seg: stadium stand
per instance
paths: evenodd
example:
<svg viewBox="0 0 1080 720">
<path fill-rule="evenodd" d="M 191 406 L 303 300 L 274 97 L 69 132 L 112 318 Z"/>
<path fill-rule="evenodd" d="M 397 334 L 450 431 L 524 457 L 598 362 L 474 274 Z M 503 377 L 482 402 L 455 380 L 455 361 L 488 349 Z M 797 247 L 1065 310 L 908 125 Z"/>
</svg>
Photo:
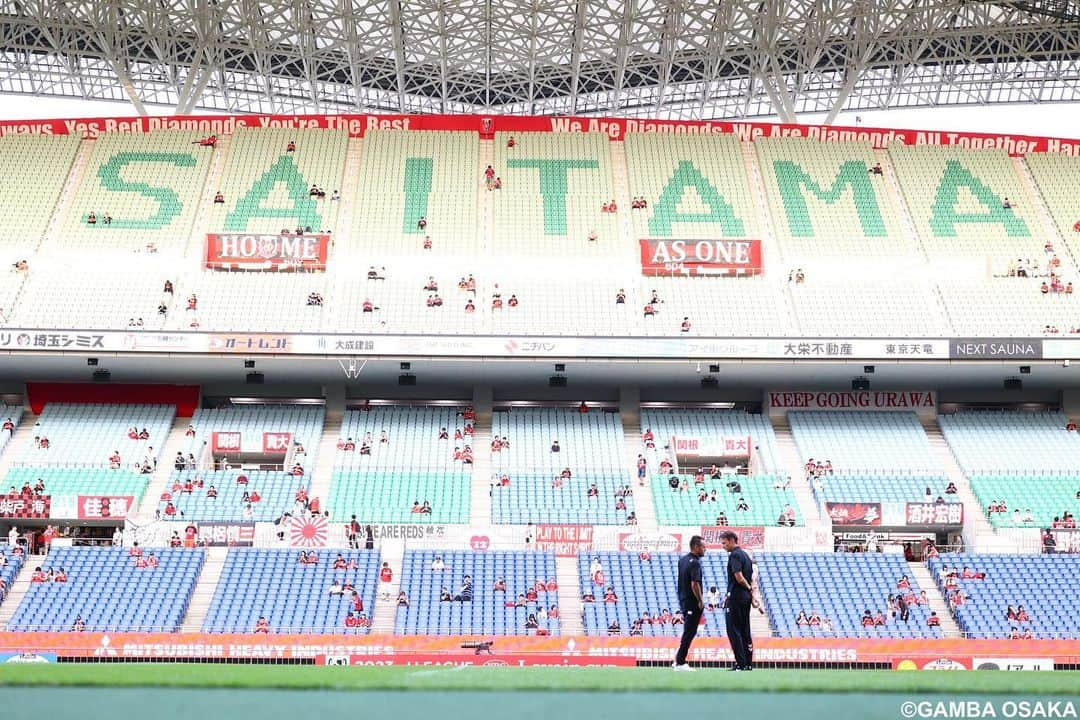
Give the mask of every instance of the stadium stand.
<svg viewBox="0 0 1080 720">
<path fill-rule="evenodd" d="M 585 631 L 587 635 L 607 636 L 613 622 L 617 622 L 622 636 L 631 636 L 631 628 L 647 614 L 652 621 L 640 623 L 641 635 L 647 637 L 676 637 L 682 634 L 682 625 L 670 623 L 670 615 L 680 611 L 676 583 L 679 555 L 675 553 L 659 553 L 648 555 L 647 561 L 637 553 L 604 551 L 579 554 L 578 565 L 582 594 L 591 593 L 596 601 L 582 603 Z M 714 589 L 720 600 L 726 593 L 726 574 L 727 552 L 707 553 L 701 560 L 704 598 L 707 608 L 697 635 L 704 637 L 726 637 L 725 618 L 722 610 L 709 606 L 710 592 Z M 614 590 L 618 602 L 605 602 L 606 588 Z M 593 570 L 595 561 L 599 561 L 600 577 L 596 576 Z"/>
<path fill-rule="evenodd" d="M 180 325 L 183 319 L 182 300 L 163 291 L 165 281 L 170 279 L 179 284 L 175 261 L 150 255 L 143 258 L 137 268 L 118 267 L 106 273 L 90 272 L 84 262 L 66 258 L 56 258 L 35 262 L 36 270 L 27 279 L 19 302 L 9 314 L 8 325 L 15 327 L 67 327 L 83 330 L 161 330 L 174 317 L 176 325 L 187 329 L 187 324 Z M 166 305 L 166 315 L 159 312 L 160 304 Z"/>
<path fill-rule="evenodd" d="M 546 589 L 556 576 L 554 554 L 545 552 L 486 551 L 406 551 L 403 563 L 401 587 L 409 602 L 407 607 L 398 606 L 395 632 L 399 635 L 427 634 L 440 635 L 536 635 L 540 629 L 555 637 L 560 634 L 560 619 L 547 617 L 552 606 L 558 603 L 557 589 Z M 444 587 L 452 598 L 461 597 L 465 576 L 470 576 L 472 583 L 472 601 L 440 600 Z M 522 607 L 514 607 L 519 596 L 526 596 L 530 590 L 537 590 L 537 600 L 523 602 Z M 438 555 L 446 568 L 441 571 L 432 571 L 432 564 Z M 538 628 L 525 628 L 529 615 L 535 615 Z M 505 581 L 505 591 L 493 590 L 497 579 Z M 544 582 L 544 590 L 538 591 L 539 582 Z"/>
<path fill-rule="evenodd" d="M 322 432 L 325 412 L 323 407 L 291 405 L 265 405 L 198 410 L 191 421 L 196 433 L 181 451 L 185 458 L 193 454 L 197 468 L 175 469 L 171 477 L 171 488 L 159 499 L 158 512 L 167 517 L 170 504 L 176 509 L 176 517 L 198 521 L 221 520 L 274 521 L 287 511 L 295 509 L 298 488 L 308 488 L 317 459 L 317 451 Z M 240 432 L 243 452 L 261 451 L 264 433 L 290 433 L 295 446 L 280 460 L 286 466 L 281 470 L 260 470 L 241 468 L 235 457 L 230 461 L 231 469 L 209 470 L 210 460 L 206 454 L 214 432 Z M 292 463 L 300 464 L 303 475 L 291 474 Z M 261 497 L 256 503 L 249 500 L 254 490 Z M 297 454 L 295 443 L 299 443 L 305 454 Z M 241 475 L 247 478 L 247 485 L 237 482 Z M 216 498 L 208 492 L 212 485 L 217 492 Z M 191 492 L 185 491 L 189 480 L 193 485 Z"/>
<path fill-rule="evenodd" d="M 803 283 L 796 283 L 789 286 L 801 334 L 807 337 L 947 337 L 951 335 L 950 325 L 936 291 L 932 285 L 920 279 L 901 281 L 884 279 L 871 282 L 866 280 L 852 282 L 850 278 L 834 279 L 813 277 Z"/>
<path fill-rule="evenodd" d="M 378 552 L 350 550 L 313 550 L 304 552 L 319 558 L 316 564 L 299 563 L 300 549 L 231 549 L 228 555 L 203 628 L 208 633 L 253 633 L 260 616 L 268 620 L 270 633 L 281 634 L 294 633 L 367 634 L 370 630 L 370 623 L 347 628 L 345 622 L 350 613 L 359 619 L 361 611 L 369 621 L 373 611 L 379 561 Z M 346 567 L 335 569 L 335 560 L 340 553 Z"/>
<path fill-rule="evenodd" d="M 754 140 L 769 203 L 772 225 L 785 260 L 803 262 L 808 259 L 832 256 L 847 261 L 859 259 L 910 255 L 918 251 L 912 240 L 902 229 L 892 196 L 882 175 L 872 173 L 877 161 L 870 142 L 827 142 L 806 138 L 779 138 L 763 137 Z"/>
<path fill-rule="evenodd" d="M 1037 187 L 1049 210 L 1059 233 L 1065 240 L 1074 257 L 1080 254 L 1080 232 L 1077 228 L 1080 217 L 1076 204 L 1076 199 L 1080 185 L 1080 158 L 1061 153 L 1029 153 L 1024 158 L 1036 183 Z"/>
<path fill-rule="evenodd" d="M 957 589 L 965 595 L 960 605 L 953 599 L 948 600 L 958 623 L 968 637 L 1009 639 L 1014 628 L 1022 635 L 1029 629 L 1033 637 L 1041 639 L 1078 639 L 1080 635 L 1077 619 L 1080 615 L 1080 599 L 1076 592 L 1076 579 L 1080 570 L 1080 558 L 1068 555 L 984 555 L 944 554 L 928 561 L 929 568 L 944 597 L 954 598 Z M 1029 620 L 1009 619 L 1009 607 L 1018 612 L 1023 607 Z M 982 578 L 962 578 L 965 567 L 973 575 L 984 574 Z M 955 585 L 948 585 L 947 576 L 956 572 Z"/>
<path fill-rule="evenodd" d="M 940 416 L 939 421 L 944 435 L 961 468 L 967 476 L 974 492 L 992 524 L 997 527 L 1049 527 L 1066 512 L 1080 512 L 1080 501 L 1075 497 L 1080 485 L 1080 444 L 1072 431 L 1066 429 L 1070 419 L 1059 412 L 1002 411 L 964 411 Z M 1002 511 L 988 512 L 991 503 L 1004 503 Z"/>
<path fill-rule="evenodd" d="M 283 229 L 310 228 L 314 232 L 335 230 L 340 202 L 329 198 L 342 187 L 348 139 L 346 131 L 313 129 L 269 128 L 252 129 L 239 127 L 232 136 L 220 186 L 225 202 L 214 205 L 210 215 L 210 231 L 215 232 L 243 232 L 277 234 Z M 325 191 L 325 197 L 317 198 L 310 194 L 313 186 Z M 295 151 L 288 152 L 289 142 L 295 142 Z"/>
<path fill-rule="evenodd" d="M 1037 276 L 1030 278 L 1007 277 L 986 279 L 972 279 L 940 284 L 941 293 L 957 333 L 961 335 L 1032 337 L 1080 332 L 1080 302 L 1075 294 L 1062 292 L 1041 293 L 1041 285 L 1050 278 Z"/>
<path fill-rule="evenodd" d="M 350 241 L 350 251 L 353 256 L 381 258 L 404 256 L 452 257 L 479 250 L 476 216 L 479 158 L 479 141 L 476 133 L 422 131 L 370 130 L 365 133 Z M 432 250 L 424 251 L 423 245 L 425 235 L 432 238 Z M 427 222 L 427 228 L 417 227 L 422 216 Z"/>
<path fill-rule="evenodd" d="M 87 631 L 125 631 L 174 632 L 178 631 L 204 560 L 204 552 L 187 549 L 154 548 L 143 553 L 143 559 L 148 561 L 152 553 L 160 564 L 156 567 L 136 567 L 137 558 L 130 555 L 128 548 L 104 547 L 59 547 L 52 550 L 42 568 L 44 572 L 65 570 L 67 574 L 67 582 L 33 582 L 6 629 L 17 632 L 35 630 L 72 631 L 77 618 L 81 618 Z"/>
<path fill-rule="evenodd" d="M 187 246 L 210 164 L 212 149 L 198 146 L 199 134 L 187 131 L 159 131 L 150 133 L 103 133 L 93 141 L 89 162 L 57 233 L 58 238 L 66 248 L 84 248 L 98 250 L 141 250 L 153 242 L 162 252 L 183 253 Z M 96 222 L 88 222 L 92 213 Z"/>
<path fill-rule="evenodd" d="M 635 238 L 679 238 L 700 239 L 761 237 L 742 154 L 742 145 L 735 135 L 679 135 L 634 133 L 627 135 L 624 142 L 631 197 L 645 197 L 647 208 L 629 209 Z"/>
<path fill-rule="evenodd" d="M 639 305 L 631 310 L 642 318 L 643 304 L 650 301 L 654 290 L 661 302 L 655 305 L 656 317 L 638 319 L 636 326 L 643 329 L 640 334 L 651 336 L 680 336 L 683 317 L 691 323 L 689 334 L 714 337 L 798 336 L 797 324 L 790 301 L 774 278 L 693 278 L 653 277 L 640 279 Z"/>
<path fill-rule="evenodd" d="M 910 571 L 902 555 L 869 553 L 761 553 L 757 563 L 763 600 L 775 634 L 780 637 L 830 636 L 876 638 L 930 638 L 942 636 L 940 627 L 927 627 L 927 620 L 930 612 L 926 604 L 909 604 L 910 615 L 906 623 L 898 614 L 894 617 L 889 607 L 888 597 L 902 591 L 896 585 Z M 797 624 L 800 612 L 819 614 L 822 624 L 814 626 Z M 872 616 L 879 612 L 884 616 L 884 625 L 864 626 L 862 618 L 867 609 Z M 922 590 L 914 578 L 908 577 L 910 588 L 902 592 L 917 599 Z"/>
<path fill-rule="evenodd" d="M 44 409 L 32 431 L 39 442 L 27 442 L 19 458 L 15 459 L 4 480 L 9 487 L 35 486 L 39 480 L 46 486 L 42 494 L 50 497 L 53 508 L 69 508 L 73 513 L 80 496 L 114 496 L 112 512 L 121 517 L 138 504 L 148 484 L 149 474 L 156 465 L 175 413 L 175 407 L 170 405 L 89 405 L 50 403 Z M 131 428 L 147 431 L 148 439 L 131 439 L 128 434 Z M 113 462 L 113 453 L 119 453 L 119 461 Z M 95 505 L 93 515 L 101 511 Z"/>
<path fill-rule="evenodd" d="M 308 299 L 312 292 L 325 296 L 326 276 L 322 273 L 290 273 L 226 272 L 214 270 L 197 273 L 185 287 L 185 294 L 192 294 L 197 298 L 196 308 L 191 311 L 178 295 L 166 325 L 171 329 L 180 330 L 196 329 L 222 331 L 307 332 L 317 331 L 321 326 L 324 315 L 331 312 L 325 306 L 309 304 Z"/>
<path fill-rule="evenodd" d="M 819 501 L 860 503 L 867 502 L 921 502 L 927 500 L 926 489 L 930 489 L 930 502 L 941 496 L 945 501 L 955 501 L 957 496 L 945 494 L 947 482 L 944 472 L 933 458 L 928 439 L 916 415 L 908 412 L 831 412 L 797 411 L 787 415 L 802 461 L 831 462 L 833 471 L 816 478 L 812 484 Z"/>
<path fill-rule="evenodd" d="M 79 147 L 79 138 L 75 136 L 50 136 L 31 134 L 5 134 L 0 139 L 0 166 L 3 172 L 4 182 L 0 195 L 5 212 L 4 231 L 1 243 L 11 251 L 25 252 L 36 248 L 50 224 L 58 199 L 66 181 Z M 1 308 L 6 311 L 11 306 L 6 304 Z M 17 261 L 21 257 L 13 257 L 10 261 Z"/>
<path fill-rule="evenodd" d="M 374 406 L 369 410 L 347 412 L 344 419 L 338 451 L 336 456 L 328 505 L 332 520 L 347 523 L 354 514 L 362 522 L 391 523 L 465 523 L 469 520 L 472 465 L 453 460 L 455 447 L 459 448 L 472 439 L 454 441 L 455 431 L 464 431 L 466 423 L 461 419 L 461 408 L 447 407 Z M 429 503 L 432 512 L 422 514 L 414 512 L 414 503 Z M 440 429 L 447 429 L 448 439 L 439 440 Z M 380 442 L 384 430 L 390 442 Z M 370 454 L 361 454 L 365 444 L 370 448 Z M 351 439 L 354 449 L 345 449 Z"/>
<path fill-rule="evenodd" d="M 514 407 L 508 410 L 497 410 L 493 416 L 492 436 L 505 437 L 511 446 L 492 453 L 491 465 L 494 476 L 509 475 L 509 486 L 498 485 L 492 489 L 492 522 L 518 524 L 545 522 L 609 524 L 625 524 L 634 507 L 633 496 L 622 498 L 626 509 L 617 509 L 616 489 L 627 484 L 627 473 L 623 465 L 624 438 L 619 414 L 596 409 L 584 414 L 575 409 Z M 554 480 L 569 468 L 572 478 Z M 559 452 L 552 452 L 554 441 L 558 441 Z M 594 496 L 588 495 L 593 484 L 596 488 Z"/>
<path fill-rule="evenodd" d="M 511 133 L 496 132 L 494 143 L 494 173 L 503 182 L 501 190 L 493 190 L 494 219 L 492 252 L 499 255 L 561 257 L 602 257 L 628 255 L 618 223 L 618 213 L 603 212 L 603 207 L 615 199 L 609 136 L 601 133 L 561 134 L 545 133 L 514 133 L 515 147 L 506 147 Z M 590 241 L 588 236 L 595 231 L 596 241 Z"/>
<path fill-rule="evenodd" d="M 12 548 L 5 545 L 0 545 L 0 556 L 4 557 L 0 565 L 0 604 L 10 591 L 23 564 L 25 555 L 14 553 Z"/>
<path fill-rule="evenodd" d="M 6 429 L 0 429 L 0 452 L 4 450 L 18 427 L 24 412 L 22 406 L 13 406 L 5 404 L 0 404 L 0 428 L 10 421 L 14 427 Z"/>
<path fill-rule="evenodd" d="M 908 145 L 893 142 L 889 147 L 889 156 L 895 167 L 904 197 L 924 247 L 931 260 L 964 257 L 982 260 L 989 256 L 1006 263 L 1010 258 L 1038 258 L 1043 249 L 1033 204 L 1005 150 L 970 150 L 952 146 Z M 1006 198 L 1013 206 L 1009 209 L 1003 208 Z"/>
<path fill-rule="evenodd" d="M 782 487 L 787 474 L 779 454 L 773 429 L 767 418 L 737 410 L 700 408 L 692 409 L 642 408 L 641 426 L 654 434 L 654 449 L 643 448 L 658 520 L 661 525 L 712 525 L 722 512 L 732 525 L 775 525 L 786 506 L 793 508 L 796 524 L 803 524 L 793 492 Z M 691 472 L 677 476 L 688 484 L 686 491 L 670 488 L 671 476 L 658 473 L 659 463 L 668 455 L 666 448 L 673 436 L 717 441 L 727 438 L 750 437 L 754 447 L 752 457 L 753 474 L 749 475 L 724 474 L 717 480 L 706 475 L 704 485 L 695 485 Z M 740 493 L 732 493 L 726 484 L 733 479 L 740 484 Z M 744 498 L 750 510 L 737 510 L 739 498 Z M 704 502 L 698 501 L 701 489 L 711 498 Z"/>
</svg>

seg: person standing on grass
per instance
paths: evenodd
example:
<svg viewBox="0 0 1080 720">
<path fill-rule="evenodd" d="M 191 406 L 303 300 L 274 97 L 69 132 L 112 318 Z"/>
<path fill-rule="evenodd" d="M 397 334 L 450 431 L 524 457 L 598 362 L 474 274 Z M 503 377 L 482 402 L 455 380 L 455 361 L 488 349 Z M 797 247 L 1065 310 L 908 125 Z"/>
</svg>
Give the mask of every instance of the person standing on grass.
<svg viewBox="0 0 1080 720">
<path fill-rule="evenodd" d="M 690 539 L 690 551 L 680 559 L 678 567 L 678 596 L 684 620 L 682 637 L 672 668 L 677 671 L 691 671 L 695 670 L 687 662 L 688 652 L 697 632 L 704 608 L 704 600 L 702 588 L 702 574 L 700 558 L 705 554 L 705 547 L 701 536 L 695 535 Z"/>
<path fill-rule="evenodd" d="M 722 547 L 729 553 L 727 573 L 728 577 L 728 589 L 724 604 L 726 616 L 726 629 L 735 659 L 735 665 L 730 669 L 734 671 L 752 671 L 752 656 L 753 650 L 750 629 L 750 611 L 751 607 L 760 609 L 759 601 L 754 597 L 752 588 L 753 574 L 753 563 L 749 556 L 739 545 L 737 534 L 729 530 L 721 533 Z"/>
</svg>

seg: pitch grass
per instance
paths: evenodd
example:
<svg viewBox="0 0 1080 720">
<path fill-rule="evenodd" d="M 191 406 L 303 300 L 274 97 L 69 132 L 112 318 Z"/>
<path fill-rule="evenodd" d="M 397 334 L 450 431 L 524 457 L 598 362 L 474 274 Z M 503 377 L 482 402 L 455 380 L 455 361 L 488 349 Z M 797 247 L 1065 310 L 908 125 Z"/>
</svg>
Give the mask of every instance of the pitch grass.
<svg viewBox="0 0 1080 720">
<path fill-rule="evenodd" d="M 757 670 L 751 673 L 732 673 L 719 669 L 704 668 L 695 673 L 673 673 L 669 667 L 641 668 L 373 667 L 338 668 L 334 667 L 207 664 L 122 664 L 0 665 L 0 686 L 142 687 L 325 690 L 516 691 L 677 692 L 697 691 L 914 693 L 1046 695 L 1080 695 L 1080 674 L 1071 672 L 940 671 L 780 670 Z"/>
</svg>

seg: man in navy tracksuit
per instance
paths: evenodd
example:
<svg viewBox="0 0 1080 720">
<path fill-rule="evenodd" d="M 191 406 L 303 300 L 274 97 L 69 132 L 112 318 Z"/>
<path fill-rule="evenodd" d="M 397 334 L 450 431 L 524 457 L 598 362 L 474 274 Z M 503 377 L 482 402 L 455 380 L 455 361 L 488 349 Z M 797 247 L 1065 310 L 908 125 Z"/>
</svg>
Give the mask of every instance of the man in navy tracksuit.
<svg viewBox="0 0 1080 720">
<path fill-rule="evenodd" d="M 684 624 L 681 642 L 672 667 L 677 671 L 692 671 L 695 669 L 687 664 L 687 657 L 691 643 L 696 635 L 704 607 L 704 601 L 702 589 L 702 572 L 700 559 L 705 553 L 705 547 L 701 537 L 695 534 L 690 541 L 690 551 L 680 559 L 678 569 L 678 596 L 684 620 Z"/>
<path fill-rule="evenodd" d="M 728 576 L 727 595 L 724 601 L 727 633 L 735 659 L 735 665 L 730 669 L 734 671 L 752 671 L 752 640 L 750 630 L 750 607 L 760 608 L 758 600 L 754 597 L 752 589 L 753 573 L 753 564 L 751 558 L 738 544 L 738 537 L 733 531 L 725 531 L 720 535 L 723 548 L 729 553 L 727 572 Z"/>
</svg>

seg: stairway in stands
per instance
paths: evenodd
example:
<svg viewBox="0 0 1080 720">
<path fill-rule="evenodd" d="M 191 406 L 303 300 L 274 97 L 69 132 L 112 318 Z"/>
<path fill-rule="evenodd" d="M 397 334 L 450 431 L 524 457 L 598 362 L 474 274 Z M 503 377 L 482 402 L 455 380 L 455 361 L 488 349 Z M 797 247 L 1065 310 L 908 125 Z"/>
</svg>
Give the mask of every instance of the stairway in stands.
<svg viewBox="0 0 1080 720">
<path fill-rule="evenodd" d="M 47 566 L 46 555 L 30 555 L 27 559 L 12 583 L 8 593 L 0 604 L 0 630 L 5 630 L 10 621 L 30 586 L 30 581 L 34 568 Z"/>
<path fill-rule="evenodd" d="M 935 583 L 931 574 L 925 563 L 921 562 L 909 562 L 909 576 L 917 583 L 921 590 L 925 590 L 929 601 L 928 606 L 930 610 L 936 612 L 940 619 L 942 632 L 947 637 L 957 637 L 961 636 L 961 630 L 954 618 L 946 602 Z"/>
<path fill-rule="evenodd" d="M 582 636 L 584 632 L 582 613 L 581 596 L 577 557 L 556 557 L 556 580 L 558 584 L 558 598 L 560 614 L 560 628 L 562 636 Z"/>
<path fill-rule="evenodd" d="M 206 549 L 206 557 L 192 593 L 188 608 L 181 626 L 181 632 L 188 633 L 197 633 L 201 632 L 222 573 L 229 548 L 224 547 L 212 547 Z"/>
<path fill-rule="evenodd" d="M 160 497 L 168 487 L 171 476 L 175 468 L 174 461 L 177 453 L 186 449 L 187 443 L 186 431 L 191 422 L 191 417 L 175 417 L 174 421 L 160 453 L 157 466 L 152 474 L 137 511 L 133 514 L 138 521 L 143 524 L 153 521 Z"/>
</svg>

